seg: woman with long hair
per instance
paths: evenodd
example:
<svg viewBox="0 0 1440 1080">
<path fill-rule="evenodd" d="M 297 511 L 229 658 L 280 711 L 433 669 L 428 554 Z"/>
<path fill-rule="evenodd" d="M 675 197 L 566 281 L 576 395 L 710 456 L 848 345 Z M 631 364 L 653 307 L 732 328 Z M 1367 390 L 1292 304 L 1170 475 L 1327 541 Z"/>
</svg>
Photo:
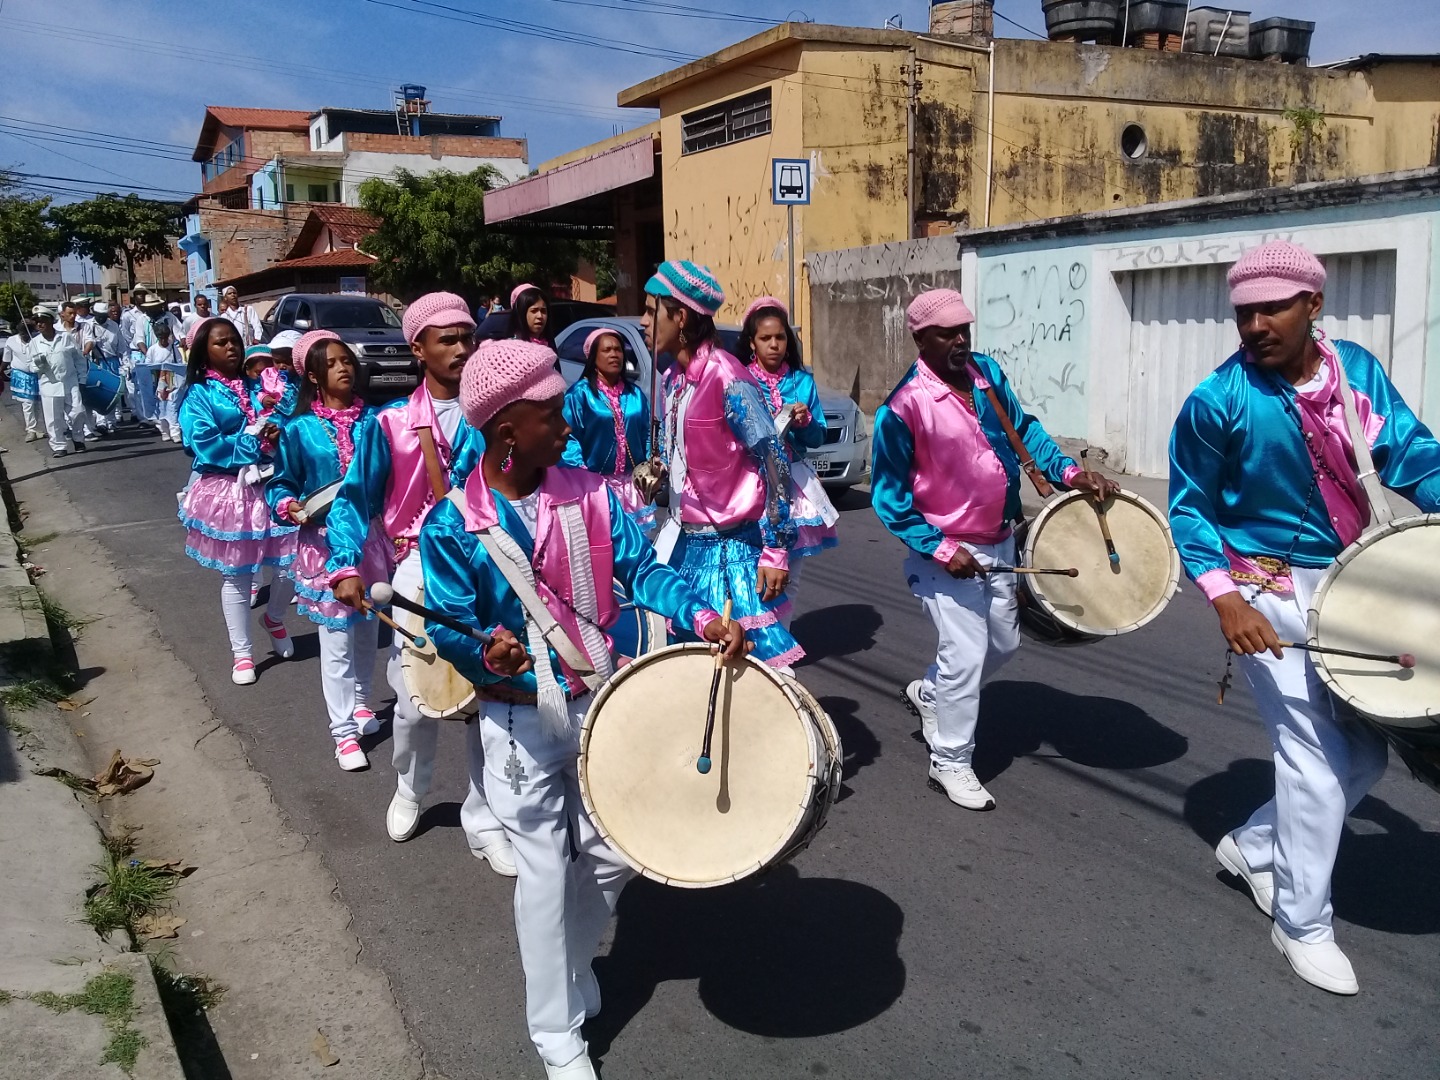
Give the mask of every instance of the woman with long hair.
<svg viewBox="0 0 1440 1080">
<path fill-rule="evenodd" d="M 796 544 L 792 550 L 788 594 L 792 606 L 781 621 L 788 627 L 792 619 L 802 560 L 838 545 L 838 514 L 814 471 L 805 460 L 806 451 L 823 446 L 827 426 L 814 377 L 800 363 L 799 346 L 784 302 L 767 295 L 753 302 L 746 311 L 739 341 L 739 358 L 763 389 L 765 400 L 778 431 L 782 430 L 791 470 L 790 500 L 791 518 L 797 530 Z"/>
<path fill-rule="evenodd" d="M 549 329 L 549 310 L 548 299 L 539 287 L 526 283 L 518 286 L 512 291 L 508 330 L 508 337 L 544 345 L 554 350 L 555 346 L 553 335 Z"/>
<path fill-rule="evenodd" d="M 584 341 L 585 367 L 582 376 L 565 395 L 564 416 L 572 431 L 562 464 L 600 474 L 616 495 L 624 511 L 648 534 L 655 525 L 655 507 L 641 496 L 633 481 L 633 469 L 650 456 L 651 412 L 644 394 L 626 374 L 622 340 L 616 331 L 602 328 L 592 331 Z"/>
<path fill-rule="evenodd" d="M 183 440 L 193 456 L 194 482 L 185 493 L 178 516 L 187 529 L 186 554 L 222 575 L 221 604 L 232 648 L 232 680 L 239 686 L 256 682 L 249 623 L 249 596 L 252 579 L 264 566 L 286 567 L 294 560 L 296 527 L 274 524 L 260 487 L 243 482 L 240 474 L 273 452 L 280 428 L 256 411 L 242 376 L 244 348 L 238 331 L 228 319 L 216 317 L 199 322 L 189 335 L 186 390 L 178 413 Z M 262 621 L 277 656 L 287 660 L 295 651 L 282 620 L 291 594 L 287 578 L 276 577 Z"/>
<path fill-rule="evenodd" d="M 296 557 L 289 571 L 299 598 L 298 611 L 318 625 L 322 684 L 336 760 L 343 771 L 355 771 L 369 766 L 358 738 L 378 731 L 379 723 L 369 705 L 379 628 L 373 613 L 355 610 L 334 598 L 325 564 L 330 556 L 324 521 L 311 519 L 303 509 L 306 498 L 342 479 L 354 456 L 356 430 L 371 421 L 372 410 L 354 393 L 358 367 L 353 351 L 333 331 L 322 330 L 305 333 L 293 348 L 293 362 L 300 382 L 295 414 L 283 427 L 273 473 L 264 495 L 278 523 L 300 526 Z M 367 581 L 387 581 L 392 570 L 384 534 L 373 522 L 363 548 L 363 573 Z"/>
</svg>

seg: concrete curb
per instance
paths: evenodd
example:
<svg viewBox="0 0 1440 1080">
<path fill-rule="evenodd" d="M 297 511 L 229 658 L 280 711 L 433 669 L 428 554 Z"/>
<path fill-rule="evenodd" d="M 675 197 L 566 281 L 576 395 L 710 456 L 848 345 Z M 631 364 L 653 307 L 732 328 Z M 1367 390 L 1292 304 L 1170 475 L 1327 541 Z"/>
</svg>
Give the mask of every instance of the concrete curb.
<svg viewBox="0 0 1440 1080">
<path fill-rule="evenodd" d="M 140 1052 L 133 1075 L 148 1080 L 186 1080 L 179 1058 L 148 955 L 141 953 L 121 953 L 106 963 L 107 968 L 131 975 L 134 981 L 134 1001 L 136 1012 L 130 1024 L 146 1038 L 146 1045 Z"/>
</svg>

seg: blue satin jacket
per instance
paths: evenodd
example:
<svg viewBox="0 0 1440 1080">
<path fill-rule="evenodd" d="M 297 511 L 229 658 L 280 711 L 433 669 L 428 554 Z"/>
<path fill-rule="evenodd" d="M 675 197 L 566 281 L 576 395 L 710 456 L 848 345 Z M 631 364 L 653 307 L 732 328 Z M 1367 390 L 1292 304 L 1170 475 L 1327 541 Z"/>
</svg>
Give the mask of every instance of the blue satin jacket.
<svg viewBox="0 0 1440 1080">
<path fill-rule="evenodd" d="M 525 641 L 525 612 L 520 601 L 474 535 L 467 531 L 463 513 L 448 498 L 431 511 L 419 534 L 427 605 L 478 629 L 490 631 L 503 626 Z M 675 570 L 657 560 L 653 547 L 623 510 L 613 492 L 607 492 L 613 549 L 613 573 L 637 605 L 673 619 L 677 626 L 691 627 L 707 607 Z M 480 643 L 449 628 L 427 621 L 426 630 L 440 655 L 476 686 L 501 683 L 533 695 L 538 690 L 534 671 L 506 678 L 486 668 Z M 506 498 L 492 489 L 500 526 L 531 560 L 534 556 L 534 539 Z M 570 697 L 585 692 L 585 686 L 571 687 L 552 648 L 549 657 L 558 682 Z"/>
<path fill-rule="evenodd" d="M 371 519 L 383 515 L 392 462 L 390 442 L 377 420 L 386 410 L 406 408 L 409 398 L 399 398 L 367 414 L 366 423 L 357 426 L 354 437 L 355 453 L 326 521 L 328 544 L 332 555 L 325 567 L 330 574 L 359 566 Z M 452 486 L 460 486 L 464 477 L 475 469 L 484 450 L 484 438 L 463 419 L 457 430 L 453 446 L 450 478 Z"/>
<path fill-rule="evenodd" d="M 817 385 L 810 372 L 791 368 L 780 380 L 778 387 L 784 408 L 797 403 L 807 406 L 812 416 L 811 423 L 802 429 L 792 425 L 786 431 L 786 443 L 793 459 L 803 458 L 807 450 L 819 448 L 824 442 L 826 430 L 826 418 L 820 404 Z M 777 413 L 770 395 L 769 388 L 762 383 L 761 392 L 773 418 Z"/>
<path fill-rule="evenodd" d="M 285 499 L 290 498 L 302 501 L 309 495 L 341 479 L 335 424 L 307 411 L 289 420 L 282 428 L 274 463 L 275 470 L 265 489 L 265 498 L 277 522 L 292 526 L 290 519 L 279 517 L 278 508 Z M 364 408 L 352 429 L 352 437 L 358 445 L 364 427 L 373 424 L 373 409 Z"/>
<path fill-rule="evenodd" d="M 1170 443 L 1169 512 L 1173 535 L 1188 576 L 1195 580 L 1207 572 L 1230 568 L 1225 546 L 1242 555 L 1284 558 L 1294 544 L 1292 564 L 1304 568 L 1326 568 L 1343 549 L 1318 491 L 1302 521 L 1301 516 L 1313 484 L 1314 468 L 1297 420 L 1285 406 L 1296 392 L 1290 384 L 1248 361 L 1241 350 L 1200 383 L 1186 401 L 1175 424 Z M 1374 417 L 1384 422 L 1371 451 L 1381 481 L 1427 512 L 1440 512 L 1440 444 L 1407 406 L 1374 356 L 1353 342 L 1335 340 L 1335 346 L 1355 395 L 1369 397 Z"/>
<path fill-rule="evenodd" d="M 297 404 L 300 385 L 297 376 L 282 369 L 281 373 L 286 383 L 286 388 L 279 401 L 273 408 L 271 418 L 279 427 L 294 415 Z M 259 379 L 246 379 L 245 384 L 249 392 L 252 406 L 258 413 L 264 409 L 261 399 L 263 387 Z"/>
<path fill-rule="evenodd" d="M 179 418 L 184 445 L 194 459 L 192 468 L 195 472 L 237 474 L 243 467 L 261 462 L 262 455 L 259 437 L 244 433 L 246 417 L 234 395 L 221 384 L 209 380 L 187 386 L 179 411 Z"/>
<path fill-rule="evenodd" d="M 616 471 L 617 443 L 614 430 L 614 420 L 609 399 L 585 377 L 571 386 L 565 397 L 564 416 L 571 429 L 571 435 L 562 461 L 563 465 L 612 476 Z M 628 446 L 628 460 L 622 464 L 622 471 L 627 473 L 650 456 L 651 412 L 644 395 L 636 385 L 626 382 L 621 397 L 625 433 Z"/>
<path fill-rule="evenodd" d="M 889 398 L 876 413 L 872 449 L 872 506 L 885 528 L 913 550 L 930 557 L 945 539 L 944 534 L 928 522 L 913 503 L 911 478 L 915 457 L 915 439 L 909 428 L 889 407 Z M 1076 463 L 1060 450 L 1038 419 L 1026 412 L 1000 366 L 986 354 L 973 353 L 973 363 L 993 387 L 1032 458 L 1051 484 L 1062 485 L 1066 471 Z M 986 394 L 977 388 L 974 394 L 975 411 L 983 434 L 1005 471 L 1007 480 L 1003 519 L 1011 522 L 1021 515 L 1021 465 Z M 915 365 L 890 394 L 891 399 L 916 376 Z"/>
</svg>

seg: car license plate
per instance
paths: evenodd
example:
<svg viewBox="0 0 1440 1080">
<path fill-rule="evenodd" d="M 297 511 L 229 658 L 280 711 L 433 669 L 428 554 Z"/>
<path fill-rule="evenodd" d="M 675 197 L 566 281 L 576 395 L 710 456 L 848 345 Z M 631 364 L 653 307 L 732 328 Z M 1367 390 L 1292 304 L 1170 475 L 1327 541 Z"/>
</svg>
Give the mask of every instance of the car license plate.
<svg viewBox="0 0 1440 1080">
<path fill-rule="evenodd" d="M 381 374 L 372 376 L 369 381 L 371 385 L 411 385 L 416 382 L 415 378 L 408 374 Z"/>
<path fill-rule="evenodd" d="M 817 476 L 823 478 L 841 470 L 835 463 L 827 460 L 818 460 L 813 463 L 814 470 Z"/>
</svg>

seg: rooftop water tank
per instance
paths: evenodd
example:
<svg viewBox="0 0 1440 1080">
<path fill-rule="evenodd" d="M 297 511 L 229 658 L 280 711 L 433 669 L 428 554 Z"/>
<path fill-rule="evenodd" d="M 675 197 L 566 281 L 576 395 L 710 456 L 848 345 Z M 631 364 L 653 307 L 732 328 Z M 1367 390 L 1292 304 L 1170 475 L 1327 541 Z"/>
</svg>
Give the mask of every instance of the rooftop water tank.
<svg viewBox="0 0 1440 1080">
<path fill-rule="evenodd" d="M 1245 57 L 1250 56 L 1250 12 L 1214 7 L 1195 7 L 1191 11 L 1185 34 L 1185 51 L 1214 55 Z"/>
<path fill-rule="evenodd" d="M 1053 40 L 1093 41 L 1104 44 L 1113 44 L 1119 36 L 1120 13 L 1123 0 L 1043 0 L 1042 7 L 1045 16 L 1049 37 Z"/>
<path fill-rule="evenodd" d="M 1303 64 L 1308 63 L 1311 39 L 1316 26 L 1316 22 L 1277 17 L 1272 17 L 1250 24 L 1250 54 L 1252 58 L 1266 60 L 1277 60 L 1288 63 Z"/>
<path fill-rule="evenodd" d="M 1180 34 L 1184 28 L 1187 5 L 1186 0 L 1132 0 L 1127 15 L 1121 14 L 1122 24 L 1128 19 L 1128 31 L 1131 36 L 1144 33 Z"/>
</svg>

